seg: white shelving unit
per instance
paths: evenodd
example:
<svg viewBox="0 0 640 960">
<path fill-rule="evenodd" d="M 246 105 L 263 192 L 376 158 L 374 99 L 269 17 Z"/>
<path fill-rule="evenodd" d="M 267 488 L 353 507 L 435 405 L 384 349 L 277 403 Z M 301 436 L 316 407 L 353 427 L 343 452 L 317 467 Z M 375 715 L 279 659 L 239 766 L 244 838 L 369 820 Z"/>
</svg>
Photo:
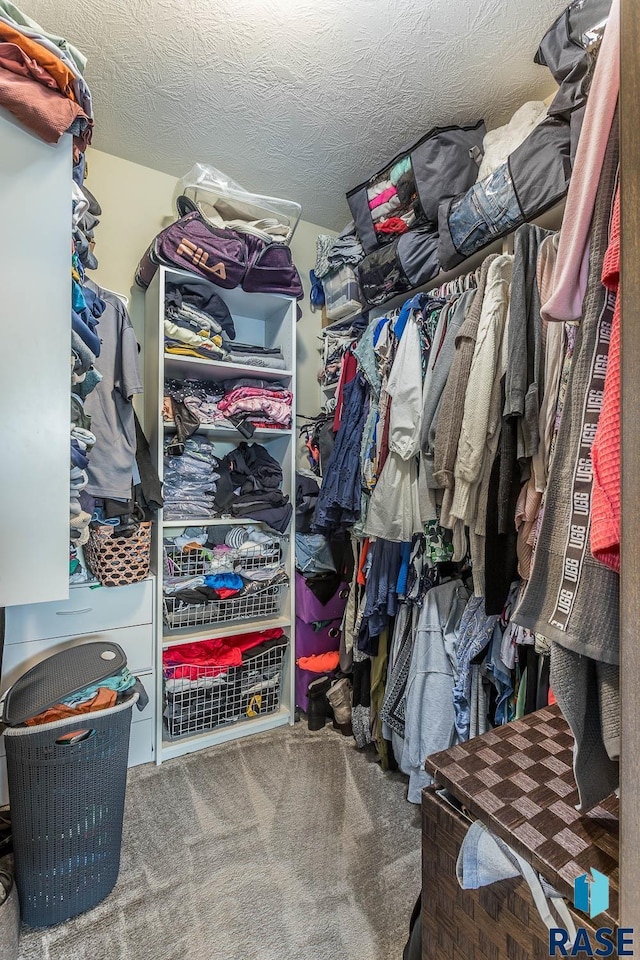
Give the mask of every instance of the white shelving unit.
<svg viewBox="0 0 640 960">
<path fill-rule="evenodd" d="M 157 720 L 157 763 L 180 755 L 294 722 L 295 694 L 294 635 L 294 531 L 293 516 L 287 533 L 280 534 L 283 559 L 289 580 L 279 612 L 252 620 L 236 620 L 182 629 L 170 629 L 165 622 L 163 604 L 163 535 L 173 535 L 186 527 L 259 525 L 255 520 L 224 517 L 183 520 L 166 520 L 160 510 L 154 525 L 153 544 L 154 568 L 158 579 L 156 620 Z M 261 631 L 277 627 L 283 629 L 289 641 L 281 674 L 279 704 L 275 711 L 170 740 L 163 725 L 163 650 L 174 645 Z M 214 382 L 250 377 L 284 382 L 295 396 L 291 412 L 295 416 L 296 299 L 277 295 L 245 293 L 241 288 L 216 290 L 228 306 L 233 318 L 238 341 L 281 348 L 286 362 L 285 370 L 197 358 L 172 356 L 164 353 L 164 326 L 165 279 L 189 278 L 191 274 L 161 266 L 147 291 L 145 301 L 146 324 L 145 343 L 145 428 L 159 476 L 163 480 L 163 453 L 165 436 L 175 432 L 175 424 L 162 422 L 162 405 L 165 378 L 178 379 L 194 378 Z M 283 490 L 295 506 L 295 450 L 293 429 L 257 429 L 249 442 L 259 442 L 283 466 Z M 213 442 L 216 456 L 223 457 L 245 439 L 237 430 L 204 425 L 197 432 Z"/>
</svg>

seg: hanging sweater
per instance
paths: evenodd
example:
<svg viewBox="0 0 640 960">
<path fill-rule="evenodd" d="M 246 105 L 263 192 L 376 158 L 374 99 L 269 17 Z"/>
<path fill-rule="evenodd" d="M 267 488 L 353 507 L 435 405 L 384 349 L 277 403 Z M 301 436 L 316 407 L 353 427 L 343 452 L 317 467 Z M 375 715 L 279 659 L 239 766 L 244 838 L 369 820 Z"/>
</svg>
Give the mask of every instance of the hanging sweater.
<svg viewBox="0 0 640 960">
<path fill-rule="evenodd" d="M 549 232 L 531 224 L 524 224 L 516 231 L 514 245 L 513 276 L 509 322 L 509 360 L 506 375 L 504 416 L 518 418 L 521 422 L 518 456 L 522 459 L 533 457 L 538 447 L 538 427 L 540 398 L 543 388 L 543 372 L 542 325 L 536 272 L 539 247 Z"/>
<path fill-rule="evenodd" d="M 448 380 L 443 392 L 438 417 L 434 450 L 434 483 L 437 487 L 452 488 L 454 484 L 454 470 L 464 411 L 465 397 L 474 351 L 489 267 L 497 258 L 497 254 L 485 258 L 481 269 L 476 296 L 456 337 L 456 353 L 452 363 Z"/>
<path fill-rule="evenodd" d="M 593 481 L 592 520 L 590 535 L 593 555 L 600 561 L 618 572 L 620 568 L 620 512 L 621 506 L 620 473 L 620 299 L 618 294 L 614 311 L 608 364 L 604 388 L 602 409 L 592 450 L 594 477 Z M 609 244 L 603 266 L 602 283 L 617 294 L 620 274 L 620 197 L 618 188 L 615 203 Z"/>
<path fill-rule="evenodd" d="M 590 238 L 589 278 L 554 455 L 552 459 L 544 512 L 530 580 L 513 618 L 515 622 L 552 640 L 552 683 L 557 699 L 575 737 L 574 772 L 584 810 L 598 804 L 616 785 L 620 723 L 618 670 L 619 656 L 619 577 L 614 571 L 596 561 L 589 551 L 589 529 L 592 505 L 591 442 L 601 399 L 614 307 L 610 293 L 602 286 L 601 277 L 618 166 L 617 126 L 614 120 L 599 183 Z"/>
<path fill-rule="evenodd" d="M 451 514 L 469 524 L 476 517 L 478 491 L 484 474 L 483 469 L 489 438 L 488 431 L 490 421 L 499 423 L 499 415 L 502 341 L 509 307 L 509 291 L 514 257 L 509 255 L 497 256 L 489 267 L 465 398 L 463 416 L 454 471 L 455 483 Z"/>
<path fill-rule="evenodd" d="M 427 477 L 427 485 L 432 486 L 434 449 L 438 418 L 443 394 L 451 369 L 456 350 L 456 336 L 476 296 L 475 288 L 465 292 L 443 308 L 440 322 L 436 331 L 430 355 L 423 388 L 423 402 L 421 436 L 421 445 Z"/>
<path fill-rule="evenodd" d="M 582 314 L 589 267 L 589 237 L 597 190 L 609 133 L 612 125 L 619 89 L 620 63 L 620 0 L 613 0 L 592 81 L 568 191 L 554 277 L 554 293 L 542 308 L 543 319 L 565 321 L 579 320 Z"/>
</svg>

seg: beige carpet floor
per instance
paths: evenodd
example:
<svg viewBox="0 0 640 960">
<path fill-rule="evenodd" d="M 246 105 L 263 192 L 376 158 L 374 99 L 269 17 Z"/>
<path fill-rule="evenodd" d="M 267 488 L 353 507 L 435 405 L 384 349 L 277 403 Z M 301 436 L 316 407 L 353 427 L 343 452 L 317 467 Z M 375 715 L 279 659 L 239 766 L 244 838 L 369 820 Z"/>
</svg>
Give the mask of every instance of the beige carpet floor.
<svg viewBox="0 0 640 960">
<path fill-rule="evenodd" d="M 20 960 L 401 960 L 411 910 L 420 886 L 420 809 L 406 802 L 404 777 L 382 772 L 370 755 L 357 752 L 352 741 L 329 728 L 310 734 L 303 722 L 298 724 L 180 758 L 157 767 L 148 764 L 129 773 L 120 877 L 112 894 L 94 910 L 45 932 L 23 928 Z"/>
</svg>

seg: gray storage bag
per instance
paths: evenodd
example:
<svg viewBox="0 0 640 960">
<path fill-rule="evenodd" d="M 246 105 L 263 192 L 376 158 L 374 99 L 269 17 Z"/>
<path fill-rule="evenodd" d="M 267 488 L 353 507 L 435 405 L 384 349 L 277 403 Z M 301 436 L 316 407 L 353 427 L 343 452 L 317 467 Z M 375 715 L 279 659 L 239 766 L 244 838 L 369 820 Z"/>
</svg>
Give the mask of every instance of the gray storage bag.
<svg viewBox="0 0 640 960">
<path fill-rule="evenodd" d="M 468 256 L 541 214 L 561 199 L 567 191 L 596 56 L 597 42 L 604 32 L 612 0 L 574 0 L 555 21 L 543 37 L 535 57 L 535 62 L 548 67 L 559 87 L 546 118 L 509 157 L 507 161 L 485 179 L 475 184 L 464 194 L 440 205 L 438 218 L 440 237 L 439 256 L 443 270 L 451 269 Z"/>
<path fill-rule="evenodd" d="M 477 182 L 464 194 L 441 204 L 439 211 L 439 235 L 438 258 L 443 270 L 449 270 L 482 248 L 546 211 L 561 199 L 567 192 L 571 171 L 570 147 L 571 133 L 569 120 L 547 117 L 529 135 L 507 160 L 483 180 Z"/>
<path fill-rule="evenodd" d="M 432 280 L 439 273 L 438 250 L 438 236 L 433 226 L 424 226 L 403 234 L 391 243 L 368 255 L 358 266 L 359 280 L 362 294 L 370 306 L 380 305 L 395 296 L 407 292 Z"/>
<path fill-rule="evenodd" d="M 347 199 L 362 246 L 367 254 L 387 244 L 394 243 L 397 238 L 390 234 L 377 233 L 369 204 L 368 189 L 379 183 L 390 179 L 393 168 L 403 162 L 407 168 L 399 184 L 395 185 L 402 203 L 402 208 L 389 214 L 396 217 L 401 211 L 413 211 L 415 219 L 412 229 L 437 222 L 439 205 L 442 199 L 454 196 L 468 188 L 476 179 L 482 156 L 482 144 L 486 129 L 483 120 L 472 125 L 461 127 L 434 128 L 411 147 L 401 152 L 380 171 L 347 193 Z"/>
<path fill-rule="evenodd" d="M 573 162 L 580 132 L 592 73 L 595 62 L 595 46 L 602 35 L 610 12 L 611 0 L 574 0 L 562 13 L 543 37 L 534 59 L 536 63 L 548 67 L 559 87 L 548 111 L 549 116 L 568 118 L 571 125 L 571 158 Z"/>
</svg>

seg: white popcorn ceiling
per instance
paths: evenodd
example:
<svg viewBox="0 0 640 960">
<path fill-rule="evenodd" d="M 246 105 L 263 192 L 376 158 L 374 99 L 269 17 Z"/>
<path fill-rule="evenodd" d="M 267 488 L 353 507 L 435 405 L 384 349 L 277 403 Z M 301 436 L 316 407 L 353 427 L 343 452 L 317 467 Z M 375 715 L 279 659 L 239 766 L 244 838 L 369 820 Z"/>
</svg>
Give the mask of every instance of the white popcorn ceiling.
<svg viewBox="0 0 640 960">
<path fill-rule="evenodd" d="M 339 230 L 350 217 L 344 193 L 433 126 L 473 122 L 483 117 L 490 128 L 505 122 L 525 100 L 544 98 L 554 87 L 548 70 L 532 63 L 541 36 L 567 3 L 562 0 L 108 0 L 20 0 L 26 11 L 50 31 L 66 36 L 89 57 L 86 76 L 93 94 L 96 119 L 94 146 L 104 151 L 180 177 L 198 160 L 218 167 L 249 189 L 302 202 L 304 219 Z"/>
</svg>

